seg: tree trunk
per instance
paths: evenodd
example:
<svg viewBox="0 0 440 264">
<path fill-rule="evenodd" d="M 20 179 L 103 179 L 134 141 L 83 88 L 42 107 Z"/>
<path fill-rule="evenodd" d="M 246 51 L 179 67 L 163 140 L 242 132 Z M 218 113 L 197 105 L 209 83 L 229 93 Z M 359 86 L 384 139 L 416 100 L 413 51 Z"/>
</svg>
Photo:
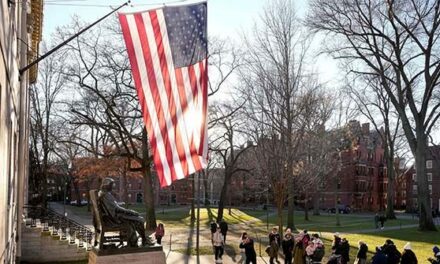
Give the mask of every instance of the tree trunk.
<svg viewBox="0 0 440 264">
<path fill-rule="evenodd" d="M 294 215 L 294 182 L 293 175 L 289 176 L 291 177 L 288 177 L 288 202 L 288 209 L 287 224 L 287 228 L 290 228 L 291 230 L 295 230 Z M 285 204 L 281 205 L 284 206 L 284 205 Z"/>
<path fill-rule="evenodd" d="M 281 238 L 283 237 L 283 213 L 284 203 L 281 203 L 281 205 L 278 204 L 277 209 L 277 218 L 279 234 L 280 234 Z"/>
<path fill-rule="evenodd" d="M 303 218 L 307 221 L 309 221 L 308 205 L 309 203 L 308 204 L 308 199 L 307 195 L 305 195 L 304 206 L 304 213 L 305 211 L 304 217 L 306 218 Z"/>
<path fill-rule="evenodd" d="M 157 226 L 155 212 L 154 196 L 152 175 L 150 165 L 150 160 L 148 150 L 148 143 L 147 132 L 144 126 L 142 137 L 142 167 L 144 194 L 144 201 L 146 209 L 146 222 L 145 226 L 146 230 L 154 231 Z"/>
<path fill-rule="evenodd" d="M 386 146 L 384 156 L 387 163 L 387 177 L 388 181 L 387 188 L 387 196 L 386 217 L 388 219 L 396 219 L 396 217 L 394 211 L 394 185 L 395 181 L 394 158 L 394 146 L 391 144 L 386 144 Z"/>
<path fill-rule="evenodd" d="M 417 131 L 417 146 L 415 158 L 416 164 L 417 184 L 418 204 L 418 208 L 420 216 L 419 221 L 419 229 L 424 231 L 431 230 L 437 230 L 434 224 L 432 216 L 430 201 L 430 197 L 426 173 L 426 154 L 427 150 L 426 137 L 422 132 Z"/>
<path fill-rule="evenodd" d="M 208 187 L 208 173 L 204 170 L 205 171 L 201 172 L 203 176 L 204 195 L 204 204 L 208 209 L 210 206 L 209 192 Z"/>
<path fill-rule="evenodd" d="M 320 215 L 320 209 L 319 211 L 320 205 L 320 191 L 318 185 L 315 192 L 313 195 L 313 204 L 314 202 L 313 209 L 313 215 Z"/>
<path fill-rule="evenodd" d="M 224 211 L 225 203 L 227 197 L 228 185 L 231 175 L 230 177 L 229 173 L 227 168 L 225 171 L 225 180 L 222 188 L 219 202 L 218 206 L 217 221 L 218 222 L 220 222 L 222 220 Z"/>
</svg>

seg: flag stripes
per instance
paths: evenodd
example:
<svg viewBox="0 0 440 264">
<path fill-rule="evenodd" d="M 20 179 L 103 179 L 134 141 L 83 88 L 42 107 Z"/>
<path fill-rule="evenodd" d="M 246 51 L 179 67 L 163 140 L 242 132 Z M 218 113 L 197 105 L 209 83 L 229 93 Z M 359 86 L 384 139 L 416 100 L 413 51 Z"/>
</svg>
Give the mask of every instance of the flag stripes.
<svg viewBox="0 0 440 264">
<path fill-rule="evenodd" d="M 131 65 L 133 78 L 138 95 L 153 155 L 153 159 L 161 187 L 168 186 L 175 180 L 182 179 L 193 173 L 206 167 L 207 149 L 207 129 L 206 125 L 207 103 L 207 63 L 206 58 L 194 64 L 179 68 L 175 68 L 167 31 L 166 21 L 162 8 L 141 13 L 125 14 L 118 14 Z"/>
</svg>

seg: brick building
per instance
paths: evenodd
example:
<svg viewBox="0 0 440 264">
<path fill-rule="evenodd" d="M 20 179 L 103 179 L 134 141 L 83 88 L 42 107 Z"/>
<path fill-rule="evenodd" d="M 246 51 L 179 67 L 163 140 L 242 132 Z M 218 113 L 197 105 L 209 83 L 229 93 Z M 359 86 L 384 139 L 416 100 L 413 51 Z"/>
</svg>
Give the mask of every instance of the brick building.
<svg viewBox="0 0 440 264">
<path fill-rule="evenodd" d="M 430 146 L 427 151 L 426 164 L 426 171 L 428 179 L 428 186 L 431 197 L 431 208 L 436 212 L 440 211 L 440 146 Z M 407 211 L 417 211 L 418 204 L 417 201 L 417 175 L 413 164 L 407 171 L 404 175 L 402 189 L 405 195 L 402 199 L 405 200 L 406 208 Z"/>
<path fill-rule="evenodd" d="M 350 121 L 347 128 L 348 136 L 344 136 L 348 146 L 341 151 L 342 167 L 335 177 L 327 181 L 321 193 L 320 204 L 321 208 L 334 208 L 336 199 L 338 199 L 340 206 L 350 206 L 352 209 L 360 211 L 373 211 L 384 210 L 386 203 L 386 165 L 384 162 L 384 153 L 381 138 L 377 131 L 371 131 L 368 123 L 361 124 L 357 121 Z"/>
</svg>

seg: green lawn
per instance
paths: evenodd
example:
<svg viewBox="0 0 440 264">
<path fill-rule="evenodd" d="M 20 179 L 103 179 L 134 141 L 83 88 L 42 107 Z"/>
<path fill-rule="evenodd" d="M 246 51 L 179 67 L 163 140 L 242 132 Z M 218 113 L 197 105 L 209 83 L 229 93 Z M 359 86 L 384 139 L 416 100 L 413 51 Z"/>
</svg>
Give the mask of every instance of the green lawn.
<svg viewBox="0 0 440 264">
<path fill-rule="evenodd" d="M 167 210 L 163 213 L 159 211 L 156 215 L 158 221 L 163 222 L 165 225 L 174 227 L 185 226 L 189 227 L 190 223 L 190 209 L 174 211 L 167 212 Z M 251 221 L 255 221 L 260 222 L 262 221 L 238 209 L 231 209 L 231 214 L 229 214 L 227 209 L 225 209 L 224 214 L 224 220 L 229 224 L 236 224 Z M 211 222 L 216 220 L 217 214 L 217 209 L 201 208 L 200 211 L 200 222 L 202 226 L 208 226 Z"/>
</svg>

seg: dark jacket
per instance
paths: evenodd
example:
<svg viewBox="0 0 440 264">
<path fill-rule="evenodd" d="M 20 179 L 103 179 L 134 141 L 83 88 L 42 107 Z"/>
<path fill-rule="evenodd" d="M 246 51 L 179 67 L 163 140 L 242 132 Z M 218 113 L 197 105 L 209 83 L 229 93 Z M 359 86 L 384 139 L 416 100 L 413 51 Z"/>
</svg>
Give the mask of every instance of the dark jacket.
<svg viewBox="0 0 440 264">
<path fill-rule="evenodd" d="M 344 240 L 346 241 L 342 241 L 340 247 L 340 253 L 342 257 L 343 261 L 343 263 L 348 263 L 349 259 L 349 254 L 350 246 L 348 242 L 348 241 Z"/>
<path fill-rule="evenodd" d="M 411 250 L 404 250 L 404 251 L 401 258 L 401 264 L 417 264 L 418 262 L 417 258 L 413 251 Z"/>
<path fill-rule="evenodd" d="M 373 256 L 371 264 L 387 264 L 387 256 L 381 251 L 379 251 Z"/>
<path fill-rule="evenodd" d="M 383 250 L 384 254 L 387 256 L 387 263 L 390 264 L 397 264 L 400 262 L 401 254 L 397 249 L 395 245 L 394 244 L 390 244 L 383 247 L 384 248 Z"/>
<path fill-rule="evenodd" d="M 228 229 L 228 225 L 225 221 L 221 221 L 219 225 L 220 227 L 221 232 L 223 235 L 227 233 Z"/>
<path fill-rule="evenodd" d="M 245 250 L 246 259 L 247 258 L 251 259 L 255 257 L 256 257 L 256 253 L 254 247 L 254 242 L 250 237 L 247 243 L 241 242 L 239 246 L 239 248 L 244 248 Z"/>
<path fill-rule="evenodd" d="M 290 252 L 291 255 L 294 247 L 294 241 L 292 236 L 289 238 L 285 236 L 282 242 L 282 247 L 284 256 Z"/>
<path fill-rule="evenodd" d="M 278 244 L 276 245 L 280 245 L 280 237 L 279 233 L 273 234 L 274 233 L 270 233 L 269 236 L 269 244 L 272 244 L 273 240 L 274 241 Z"/>
<path fill-rule="evenodd" d="M 361 244 L 357 254 L 357 258 L 360 259 L 365 259 L 367 258 L 368 246 L 365 244 Z"/>
</svg>

